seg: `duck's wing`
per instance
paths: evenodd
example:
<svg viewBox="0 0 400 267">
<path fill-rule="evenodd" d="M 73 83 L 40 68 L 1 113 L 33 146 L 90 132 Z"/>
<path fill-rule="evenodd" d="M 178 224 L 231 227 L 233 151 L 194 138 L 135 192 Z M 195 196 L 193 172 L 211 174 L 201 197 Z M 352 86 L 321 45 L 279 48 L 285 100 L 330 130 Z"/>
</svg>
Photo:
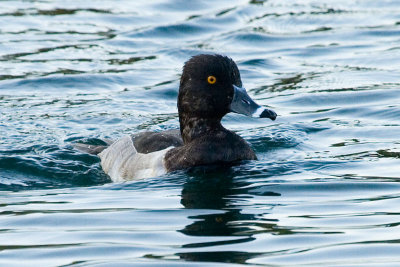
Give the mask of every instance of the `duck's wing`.
<svg viewBox="0 0 400 267">
<path fill-rule="evenodd" d="M 152 132 L 148 131 L 135 134 L 131 135 L 132 140 L 135 148 L 137 152 L 146 154 L 154 152 L 159 151 L 172 146 L 176 147 L 184 145 L 183 143 L 180 132 L 179 130 L 168 130 L 161 132 Z M 107 148 L 107 147 L 111 146 L 114 142 L 110 140 L 103 140 L 107 145 L 92 145 L 81 143 L 74 143 L 73 147 L 83 152 L 95 155 L 97 155 Z"/>
<path fill-rule="evenodd" d="M 146 154 L 162 150 L 172 146 L 174 147 L 178 147 L 183 145 L 183 143 L 180 132 L 179 130 L 169 130 L 161 132 L 143 132 L 133 135 L 132 137 L 135 149 L 137 150 L 137 152 Z"/>
<path fill-rule="evenodd" d="M 166 173 L 166 169 L 164 163 L 164 157 L 168 150 L 174 147 L 171 146 L 161 150 L 144 154 L 145 153 L 139 153 L 135 147 L 132 136 L 125 136 L 118 140 L 98 154 L 101 160 L 101 165 L 105 173 L 109 175 L 111 179 L 115 182 L 145 178 L 158 176 Z"/>
</svg>

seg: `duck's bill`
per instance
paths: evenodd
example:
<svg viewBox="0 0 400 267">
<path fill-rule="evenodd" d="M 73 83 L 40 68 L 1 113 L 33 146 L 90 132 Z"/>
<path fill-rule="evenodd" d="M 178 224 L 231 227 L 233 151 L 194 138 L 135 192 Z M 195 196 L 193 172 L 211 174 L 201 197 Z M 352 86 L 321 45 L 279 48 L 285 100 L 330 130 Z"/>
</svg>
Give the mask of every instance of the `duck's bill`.
<svg viewBox="0 0 400 267">
<path fill-rule="evenodd" d="M 233 85 L 234 93 L 230 108 L 231 111 L 237 113 L 242 114 L 248 116 L 260 118 L 269 118 L 272 120 L 276 120 L 277 114 L 273 110 L 267 109 L 259 105 L 253 101 L 244 88 Z"/>
</svg>

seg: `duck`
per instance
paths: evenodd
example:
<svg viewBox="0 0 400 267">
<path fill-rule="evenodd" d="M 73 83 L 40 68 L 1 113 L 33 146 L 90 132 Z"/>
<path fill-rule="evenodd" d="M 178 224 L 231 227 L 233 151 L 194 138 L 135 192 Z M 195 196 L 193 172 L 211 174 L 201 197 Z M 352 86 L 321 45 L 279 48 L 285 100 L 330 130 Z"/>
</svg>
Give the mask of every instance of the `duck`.
<svg viewBox="0 0 400 267">
<path fill-rule="evenodd" d="M 105 173 L 115 182 L 140 179 L 159 176 L 175 171 L 188 169 L 197 166 L 234 163 L 246 160 L 256 160 L 257 156 L 248 143 L 237 134 L 223 127 L 221 121 L 224 116 L 231 112 L 245 115 L 250 117 L 276 119 L 277 114 L 272 110 L 257 104 L 248 94 L 243 85 L 237 65 L 230 57 L 218 54 L 200 54 L 192 57 L 184 64 L 180 81 L 177 103 L 179 118 L 179 130 L 170 130 L 158 132 L 147 131 L 125 136 L 105 146 L 91 146 L 77 143 L 77 148 L 86 152 L 99 155 L 100 164 Z"/>
</svg>

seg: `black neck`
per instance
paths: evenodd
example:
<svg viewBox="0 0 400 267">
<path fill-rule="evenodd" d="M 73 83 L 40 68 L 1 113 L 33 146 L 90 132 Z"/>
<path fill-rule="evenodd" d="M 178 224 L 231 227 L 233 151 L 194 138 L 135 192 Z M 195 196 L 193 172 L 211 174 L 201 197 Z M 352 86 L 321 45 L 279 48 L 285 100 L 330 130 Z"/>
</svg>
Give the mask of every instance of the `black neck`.
<svg viewBox="0 0 400 267">
<path fill-rule="evenodd" d="M 224 129 L 221 123 L 221 118 L 204 118 L 180 115 L 179 119 L 180 123 L 180 128 L 182 139 L 185 144 L 189 143 L 195 139 L 200 137 L 207 133 L 212 132 L 219 131 Z"/>
</svg>

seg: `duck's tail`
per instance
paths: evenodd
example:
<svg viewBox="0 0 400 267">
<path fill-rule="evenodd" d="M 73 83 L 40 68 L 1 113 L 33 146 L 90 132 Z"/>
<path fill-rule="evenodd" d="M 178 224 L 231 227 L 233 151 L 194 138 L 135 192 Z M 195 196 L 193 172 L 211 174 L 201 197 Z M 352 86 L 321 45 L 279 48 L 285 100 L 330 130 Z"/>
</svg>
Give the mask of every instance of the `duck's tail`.
<svg viewBox="0 0 400 267">
<path fill-rule="evenodd" d="M 72 144 L 73 147 L 78 150 L 82 152 L 88 153 L 93 155 L 97 155 L 103 151 L 105 149 L 110 146 L 113 142 L 112 140 L 108 139 L 93 139 L 99 144 L 92 144 L 80 143 L 76 143 Z"/>
<path fill-rule="evenodd" d="M 76 149 L 82 152 L 88 153 L 93 155 L 97 155 L 102 152 L 102 151 L 108 147 L 107 145 L 90 145 L 82 143 L 74 143 L 73 146 Z"/>
</svg>

